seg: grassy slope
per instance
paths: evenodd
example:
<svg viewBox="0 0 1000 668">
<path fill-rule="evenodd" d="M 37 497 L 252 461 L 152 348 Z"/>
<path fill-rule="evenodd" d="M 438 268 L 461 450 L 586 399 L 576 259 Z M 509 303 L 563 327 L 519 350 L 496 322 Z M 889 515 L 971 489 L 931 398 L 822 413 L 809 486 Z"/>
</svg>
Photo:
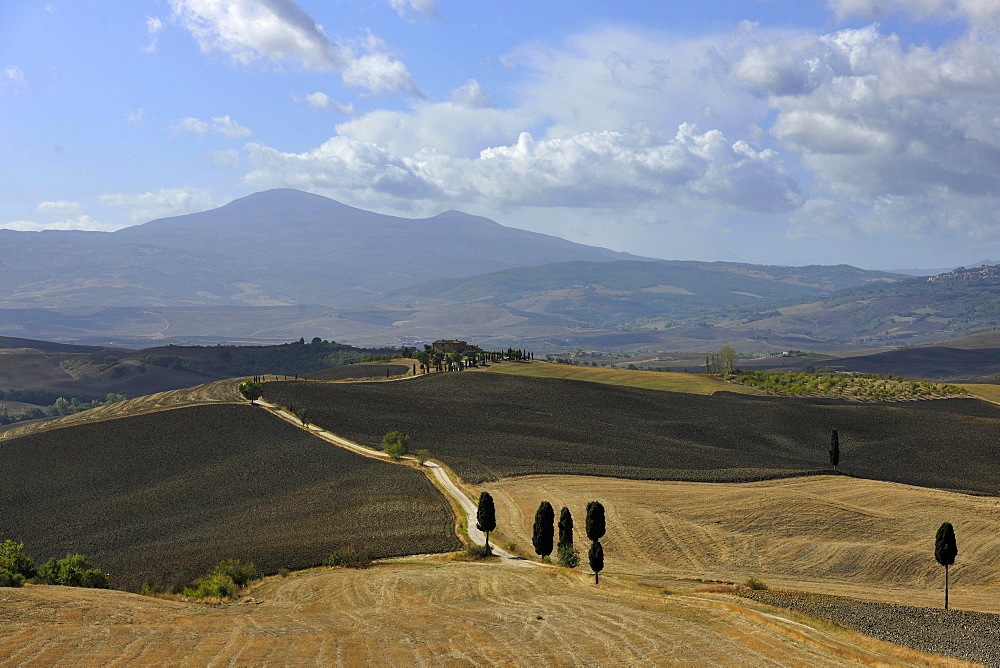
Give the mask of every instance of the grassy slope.
<svg viewBox="0 0 1000 668">
<path fill-rule="evenodd" d="M 943 570 L 933 558 L 934 535 L 943 520 L 954 524 L 960 551 L 951 575 L 952 606 L 1000 614 L 1000 499 L 977 497 L 890 483 L 829 476 L 740 484 L 633 481 L 577 476 L 532 476 L 505 480 L 487 485 L 497 504 L 498 526 L 509 536 L 530 550 L 533 516 L 541 500 L 549 500 L 557 511 L 564 505 L 572 510 L 576 523 L 576 544 L 584 550 L 589 544 L 583 531 L 586 503 L 597 498 L 606 506 L 609 531 L 604 539 L 606 576 L 628 576 L 653 583 L 662 577 L 698 578 L 739 582 L 754 576 L 771 586 L 936 607 L 942 605 Z"/>
<path fill-rule="evenodd" d="M 669 372 L 655 372 L 580 366 L 539 362 L 493 365 L 486 371 L 521 376 L 571 379 L 647 389 L 708 395 L 721 391 L 753 393 L 749 388 L 727 383 L 716 377 L 706 375 Z"/>
<path fill-rule="evenodd" d="M 192 407 L 54 430 L 2 442 L 4 465 L 0 471 L 0 508 L 4 508 L 1 537 L 25 542 L 28 553 L 38 561 L 79 551 L 111 574 L 112 587 L 135 588 L 145 579 L 165 584 L 190 580 L 224 558 L 251 560 L 266 572 L 318 564 L 335 549 L 348 544 L 367 548 L 373 557 L 458 549 L 451 509 L 421 472 L 348 453 L 245 404 Z"/>
<path fill-rule="evenodd" d="M 728 394 L 708 396 L 655 391 L 559 379 L 532 378 L 490 373 L 451 373 L 398 383 L 268 383 L 264 397 L 281 404 L 308 408 L 311 420 L 345 437 L 369 445 L 378 445 L 386 431 L 402 430 L 414 437 L 410 447 L 427 449 L 453 467 L 462 478 L 473 484 L 502 477 L 540 473 L 588 474 L 637 479 L 663 479 L 725 482 L 779 477 L 830 469 L 827 454 L 831 428 L 840 431 L 841 470 L 857 476 L 942 488 L 1000 494 L 1000 484 L 992 472 L 1000 455 L 1000 408 L 978 400 L 962 399 L 862 406 L 839 401 L 775 398 Z"/>
<path fill-rule="evenodd" d="M 197 664 L 282 665 L 629 665 L 702 664 L 763 666 L 864 664 L 871 665 L 956 665 L 824 624 L 819 624 L 775 610 L 763 615 L 741 600 L 718 597 L 673 597 L 588 585 L 586 576 L 493 565 L 426 562 L 406 565 L 388 565 L 362 571 L 327 569 L 271 579 L 250 594 L 262 603 L 211 608 L 114 592 L 47 587 L 0 591 L 1 653 L 16 664 L 62 662 L 82 667 L 116 662 L 143 665 Z"/>
</svg>

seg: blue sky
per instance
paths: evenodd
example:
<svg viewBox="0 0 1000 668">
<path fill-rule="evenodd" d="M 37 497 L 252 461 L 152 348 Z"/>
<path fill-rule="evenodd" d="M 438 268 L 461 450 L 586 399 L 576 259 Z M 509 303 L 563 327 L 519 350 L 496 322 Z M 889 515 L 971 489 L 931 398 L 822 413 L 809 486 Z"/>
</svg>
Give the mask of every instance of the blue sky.
<svg viewBox="0 0 1000 668">
<path fill-rule="evenodd" d="M 514 226 L 645 255 L 674 259 L 731 260 L 783 264 L 848 263 L 871 268 L 948 267 L 1000 256 L 1000 0 L 744 0 L 725 2 L 453 2 L 449 0 L 93 0 L 89 2 L 11 0 L 0 4 L 0 228 L 110 230 L 213 207 L 255 191 L 282 186 L 310 190 L 359 207 L 416 218 L 456 208 Z"/>
</svg>

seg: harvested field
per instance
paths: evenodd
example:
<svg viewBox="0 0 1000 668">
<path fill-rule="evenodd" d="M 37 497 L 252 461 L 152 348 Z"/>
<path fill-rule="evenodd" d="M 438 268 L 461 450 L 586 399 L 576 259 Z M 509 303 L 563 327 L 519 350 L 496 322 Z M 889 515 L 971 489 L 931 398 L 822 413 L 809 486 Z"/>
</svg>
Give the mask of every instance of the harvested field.
<svg viewBox="0 0 1000 668">
<path fill-rule="evenodd" d="M 170 586 L 191 580 L 226 557 L 253 561 L 265 573 L 317 565 L 335 549 L 351 544 L 375 557 L 456 550 L 461 546 L 453 532 L 454 520 L 449 504 L 420 471 L 351 454 L 247 404 L 191 407 L 54 430 L 2 442 L 0 448 L 5 464 L 0 470 L 0 539 L 22 540 L 36 563 L 72 552 L 87 554 L 95 565 L 110 573 L 112 587 L 135 589 L 145 580 Z"/>
<path fill-rule="evenodd" d="M 525 363 L 496 364 L 487 369 L 488 372 L 522 376 L 569 379 L 648 389 L 708 395 L 721 391 L 754 394 L 751 388 L 726 382 L 718 377 L 691 373 L 665 372 L 604 368 L 540 362 Z"/>
<path fill-rule="evenodd" d="M 1000 455 L 1000 407 L 971 398 L 894 404 L 859 405 L 835 400 L 771 398 L 721 393 L 710 396 L 656 391 L 566 380 L 466 372 L 435 375 L 401 383 L 328 384 L 304 382 L 266 383 L 265 398 L 275 403 L 308 409 L 311 421 L 346 438 L 375 447 L 386 432 L 399 429 L 413 436 L 412 448 L 427 448 L 471 484 L 512 476 L 546 473 L 601 475 L 620 478 L 736 482 L 802 475 L 829 470 L 828 449 L 831 428 L 840 432 L 841 471 L 851 475 L 945 489 L 1000 495 L 1000 480 L 993 474 Z"/>
<path fill-rule="evenodd" d="M 331 368 L 306 374 L 310 380 L 323 381 L 330 381 L 354 379 L 383 379 L 387 377 L 404 375 L 410 372 L 410 366 L 399 364 L 353 364 L 344 366 Z"/>
<path fill-rule="evenodd" d="M 856 633 L 781 612 L 734 598 L 700 599 L 643 594 L 611 587 L 593 588 L 576 575 L 494 565 L 427 562 L 378 566 L 364 571 L 324 569 L 269 580 L 251 592 L 254 603 L 213 607 L 159 600 L 117 592 L 39 586 L 0 591 L 0 654 L 16 665 L 102 666 L 114 661 L 118 665 L 395 665 L 418 666 L 516 665 L 616 665 L 713 664 L 759 666 L 872 664 L 876 665 L 956 665 L 940 659 L 870 639 Z"/>
<path fill-rule="evenodd" d="M 192 387 L 162 392 L 131 399 L 52 420 L 46 420 L 18 426 L 14 426 L 0 433 L 0 441 L 57 428 L 115 419 L 169 409 L 210 404 L 242 402 L 246 401 L 239 393 L 237 388 L 242 379 L 227 379 Z"/>
<path fill-rule="evenodd" d="M 960 554 L 951 570 L 951 603 L 952 607 L 1000 614 L 1000 499 L 965 495 L 885 482 L 826 476 L 740 484 L 634 481 L 578 476 L 531 476 L 505 480 L 485 486 L 496 502 L 498 529 L 530 551 L 533 516 L 541 500 L 548 500 L 558 512 L 565 505 L 574 513 L 579 549 L 590 545 L 583 531 L 586 502 L 599 499 L 606 507 L 608 532 L 603 541 L 606 567 L 601 580 L 622 578 L 670 588 L 679 586 L 670 579 L 696 579 L 742 583 L 752 576 L 772 587 L 842 595 L 910 605 L 940 607 L 943 603 L 944 569 L 933 559 L 934 537 L 942 521 L 953 522 Z"/>
</svg>

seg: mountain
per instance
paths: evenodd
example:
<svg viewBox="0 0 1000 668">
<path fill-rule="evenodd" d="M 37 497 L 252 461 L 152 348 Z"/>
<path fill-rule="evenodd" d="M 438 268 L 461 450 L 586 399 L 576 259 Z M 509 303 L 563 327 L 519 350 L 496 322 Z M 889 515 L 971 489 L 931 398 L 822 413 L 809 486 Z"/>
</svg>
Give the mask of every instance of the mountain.
<svg viewBox="0 0 1000 668">
<path fill-rule="evenodd" d="M 386 290 L 436 278 L 457 277 L 520 266 L 573 260 L 606 261 L 639 257 L 504 226 L 485 218 L 454 211 L 423 219 L 407 219 L 354 208 L 321 196 L 284 188 L 254 194 L 209 211 L 156 220 L 110 233 L 49 231 L 37 233 L 0 230 L 0 308 L 98 306 L 249 305 L 260 306 L 310 303 L 359 304 Z"/>
</svg>

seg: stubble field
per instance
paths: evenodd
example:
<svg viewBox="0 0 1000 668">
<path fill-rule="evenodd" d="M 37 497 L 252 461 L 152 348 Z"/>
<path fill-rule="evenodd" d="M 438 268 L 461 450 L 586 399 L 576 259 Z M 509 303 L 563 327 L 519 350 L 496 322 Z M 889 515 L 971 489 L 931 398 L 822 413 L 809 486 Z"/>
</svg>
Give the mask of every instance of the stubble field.
<svg viewBox="0 0 1000 668">
<path fill-rule="evenodd" d="M 213 608 L 141 597 L 120 592 L 38 587 L 0 591 L 0 657 L 0 664 L 36 666 L 175 665 L 467 666 L 472 665 L 653 665 L 676 664 L 769 666 L 900 665 L 963 665 L 866 638 L 856 633 L 723 596 L 671 597 L 589 585 L 582 576 L 490 564 L 424 563 L 385 565 L 362 571 L 324 569 L 271 579 L 251 592 L 252 602 Z"/>
</svg>

